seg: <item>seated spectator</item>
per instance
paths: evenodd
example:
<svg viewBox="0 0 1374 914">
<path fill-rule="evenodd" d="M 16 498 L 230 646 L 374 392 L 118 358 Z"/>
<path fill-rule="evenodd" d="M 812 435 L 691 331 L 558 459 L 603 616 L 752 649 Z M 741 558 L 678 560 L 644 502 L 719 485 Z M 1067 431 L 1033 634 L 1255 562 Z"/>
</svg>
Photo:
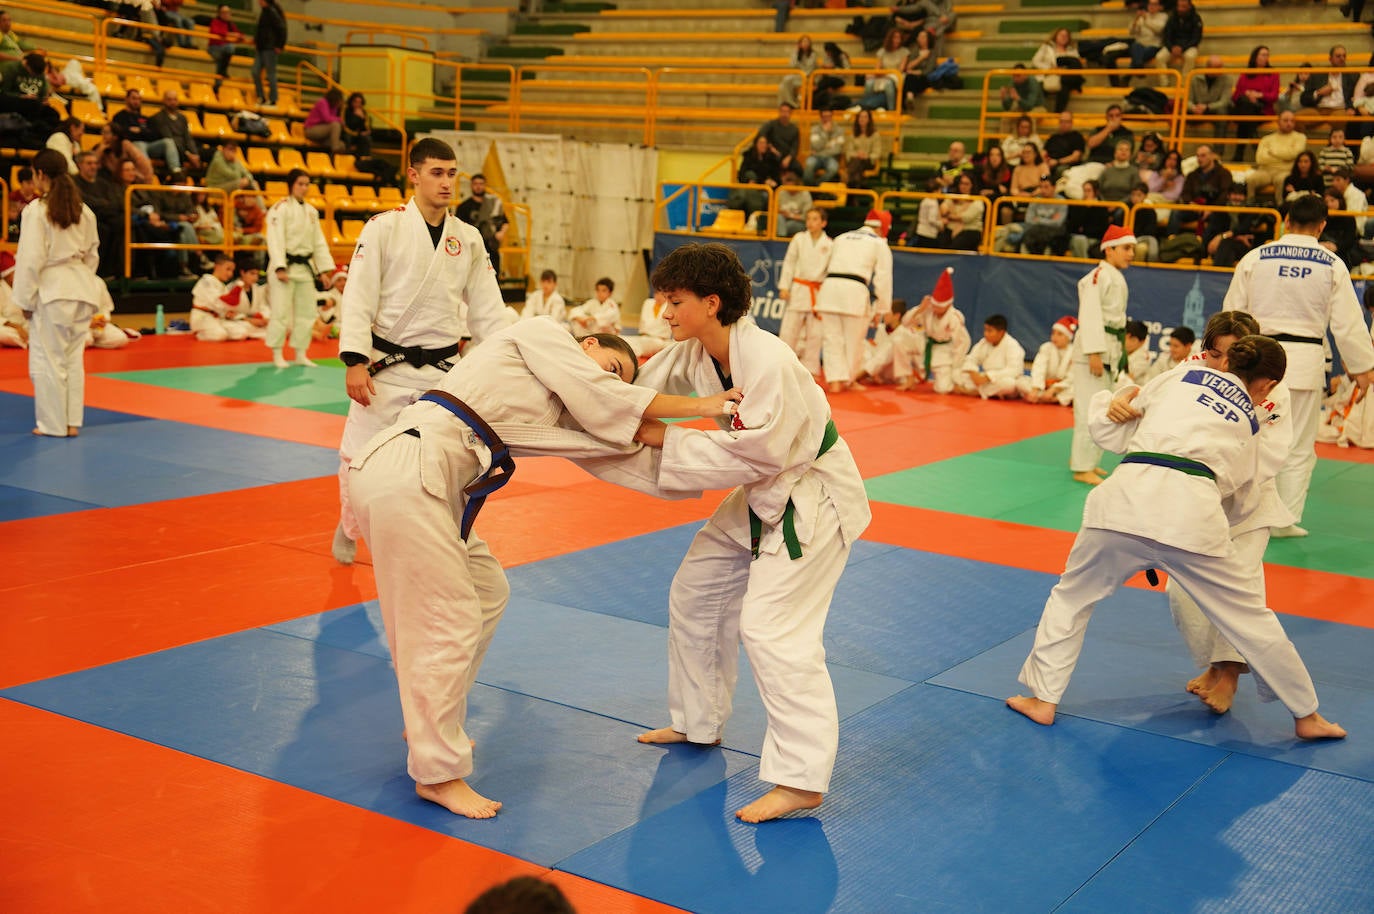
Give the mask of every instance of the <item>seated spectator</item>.
<svg viewBox="0 0 1374 914">
<path fill-rule="evenodd" d="M 811 38 L 807 35 L 800 35 L 787 64 L 789 68 L 803 71 L 799 74 L 789 74 L 784 76 L 780 82 L 778 93 L 778 102 L 790 104 L 794 109 L 802 105 L 801 87 L 816 68 L 819 62 L 819 57 L 813 49 Z"/>
<path fill-rule="evenodd" d="M 1038 255 L 1048 254 L 1064 255 L 1068 243 L 1066 227 L 1069 214 L 1069 205 L 1063 201 L 1049 202 L 1055 199 L 1054 186 L 1046 175 L 1038 186 L 1034 195 L 1046 202 L 1035 202 L 1028 205 L 1021 224 L 1020 252 Z"/>
<path fill-rule="evenodd" d="M 789 169 L 783 172 L 781 183 L 776 195 L 778 218 L 777 226 L 778 237 L 789 238 L 806 229 L 806 214 L 813 206 L 812 196 L 800 183 L 800 178 L 794 170 Z"/>
<path fill-rule="evenodd" d="M 988 150 L 982 162 L 974 169 L 975 186 L 978 192 L 992 199 L 1009 194 L 1012 171 L 1000 145 L 992 145 Z"/>
<path fill-rule="evenodd" d="M 846 138 L 845 155 L 846 183 L 851 187 L 863 187 L 865 173 L 878 168 L 883 150 L 884 138 L 877 133 L 871 113 L 863 109 L 854 116 L 852 134 Z"/>
<path fill-rule="evenodd" d="M 181 13 L 185 0 L 156 0 L 156 12 L 159 23 L 165 26 L 191 31 L 196 30 L 196 24 L 192 18 Z M 175 44 L 182 48 L 193 48 L 193 36 L 188 34 L 177 34 L 171 37 Z"/>
<path fill-rule="evenodd" d="M 1020 161 L 1022 148 L 1027 145 L 1034 146 L 1038 152 L 1043 153 L 1043 140 L 1035 133 L 1034 122 L 1030 117 L 1023 115 L 1015 121 L 1013 132 L 1002 140 L 1000 144 L 1007 161 Z"/>
<path fill-rule="evenodd" d="M 61 128 L 48 137 L 46 147 L 60 152 L 68 161 L 70 174 L 75 175 L 77 171 L 75 156 L 81 149 L 81 141 L 85 131 L 83 122 L 78 119 L 69 117 L 61 123 Z"/>
<path fill-rule="evenodd" d="M 1139 172 L 1131 157 L 1131 144 L 1123 140 L 1116 144 L 1113 160 L 1105 165 L 1097 182 L 1097 189 L 1101 199 L 1122 202 L 1128 198 L 1131 190 L 1140 180 Z"/>
<path fill-rule="evenodd" d="M 1140 69 L 1153 66 L 1156 59 L 1163 50 L 1166 43 L 1164 36 L 1169 16 L 1160 0 L 1147 0 L 1146 6 L 1135 11 L 1129 31 L 1131 39 L 1129 50 L 1130 64 L 1133 69 Z"/>
<path fill-rule="evenodd" d="M 23 209 L 39 196 L 32 168 L 25 166 L 18 168 L 15 176 L 17 181 L 9 194 L 9 216 L 11 224 L 11 240 L 17 237 L 19 224 Z"/>
<path fill-rule="evenodd" d="M 134 242 L 186 245 L 195 246 L 199 244 L 193 225 L 194 221 L 178 207 L 180 200 L 169 199 L 160 192 L 151 190 L 139 190 L 134 192 L 130 200 L 131 211 L 130 216 Z M 190 269 L 191 251 L 186 249 L 141 251 L 135 258 L 135 270 L 142 264 L 142 273 L 152 278 L 175 279 L 193 279 L 197 274 Z M 135 162 L 127 159 L 121 163 L 121 179 L 125 188 L 140 183 Z M 189 202 L 189 195 L 173 194 L 175 198 L 185 197 Z"/>
<path fill-rule="evenodd" d="M 1003 315 L 993 314 L 986 318 L 983 325 L 983 338 L 970 349 L 954 379 L 954 392 L 963 395 L 976 395 L 985 400 L 990 398 L 1009 399 L 1018 397 L 1018 382 L 1025 374 L 1025 350 L 1009 333 L 1007 321 Z"/>
<path fill-rule="evenodd" d="M 1157 170 L 1162 163 L 1164 155 L 1167 150 L 1162 139 L 1158 133 L 1148 132 L 1141 137 L 1140 143 L 1134 154 L 1133 161 L 1139 171 Z"/>
<path fill-rule="evenodd" d="M 190 132 L 188 120 L 179 107 L 179 91 L 170 89 L 163 93 L 163 108 L 149 119 L 150 126 L 162 137 L 171 141 L 177 150 L 179 160 L 187 167 L 197 171 L 202 168 L 201 148 Z"/>
<path fill-rule="evenodd" d="M 32 136 L 37 138 L 37 145 L 41 145 L 45 138 L 57 130 L 61 115 L 47 103 L 52 90 L 47 78 L 47 59 L 41 52 L 30 51 L 17 60 L 10 60 L 0 65 L 0 112 L 17 114 L 30 124 Z M 26 145 L 31 141 L 29 137 L 7 139 L 15 145 Z"/>
<path fill-rule="evenodd" d="M 149 26 L 158 25 L 154 7 L 154 0 L 119 0 L 117 7 L 117 15 L 123 19 L 140 21 Z M 165 59 L 165 45 L 156 29 L 127 28 L 118 36 L 133 40 L 140 40 L 147 44 L 155 57 L 155 65 L 161 69 Z"/>
<path fill-rule="evenodd" d="M 1232 267 L 1249 251 L 1273 237 L 1274 229 L 1273 216 L 1257 211 L 1252 213 L 1242 212 L 1216 212 L 1209 214 L 1202 237 L 1203 247 L 1215 266 Z M 1227 205 L 1234 207 L 1244 207 L 1246 203 L 1246 185 L 1236 182 L 1228 190 Z"/>
<path fill-rule="evenodd" d="M 741 184 L 762 184 L 771 188 L 777 187 L 781 179 L 781 164 L 778 156 L 772 151 L 766 138 L 761 134 L 756 136 L 753 145 L 742 154 L 736 180 Z M 728 203 L 731 208 L 744 210 L 750 213 L 765 210 L 768 204 L 768 195 L 765 191 L 741 188 L 736 188 L 731 191 Z"/>
<path fill-rule="evenodd" d="M 823 55 L 818 64 L 813 89 L 813 104 L 818 111 L 842 109 L 849 107 L 849 98 L 840 91 L 846 87 L 846 80 L 836 72 L 851 69 L 850 57 L 834 42 L 824 42 L 823 47 Z"/>
<path fill-rule="evenodd" d="M 182 174 L 181 154 L 172 138 L 162 136 L 147 114 L 143 112 L 141 105 L 142 98 L 139 90 L 131 89 L 125 95 L 125 108 L 114 114 L 111 120 L 111 126 L 118 137 L 129 141 L 137 149 L 146 156 L 160 158 L 164 161 L 169 172 L 176 178 Z"/>
<path fill-rule="evenodd" d="M 531 292 L 527 297 L 524 309 L 521 314 L 521 320 L 527 320 L 542 317 L 546 317 L 566 327 L 569 323 L 565 301 L 557 291 L 557 276 L 555 271 L 545 269 L 540 275 L 540 288 Z"/>
<path fill-rule="evenodd" d="M 810 131 L 810 153 L 806 159 L 803 176 L 805 184 L 812 186 L 825 181 L 832 181 L 839 177 L 840 158 L 843 154 L 846 140 L 846 128 L 835 121 L 833 109 L 821 108 L 818 113 L 818 119 Z"/>
<path fill-rule="evenodd" d="M 76 153 L 75 160 L 78 170 L 73 179 L 81 193 L 84 204 L 90 208 L 96 217 L 99 228 L 99 276 L 108 277 L 123 274 L 124 224 L 124 203 L 122 189 L 110 173 L 101 168 L 98 156 L 91 150 Z"/>
<path fill-rule="evenodd" d="M 618 335 L 621 331 L 620 305 L 611 297 L 615 287 L 614 281 L 607 276 L 596 281 L 595 297 L 568 311 L 569 320 L 574 334 L 581 335 L 596 333 L 610 333 Z"/>
<path fill-rule="evenodd" d="M 1342 168 L 1351 169 L 1355 165 L 1353 153 L 1346 145 L 1344 131 L 1340 128 L 1333 128 L 1328 137 L 1328 143 L 1317 154 L 1318 170 L 1322 177 L 1322 188 L 1317 188 L 1314 192 L 1318 192 L 1330 184 L 1330 178 Z"/>
<path fill-rule="evenodd" d="M 372 135 L 370 117 L 367 111 L 365 96 L 359 92 L 353 92 L 347 98 L 342 116 L 343 134 L 347 145 L 357 159 L 367 159 L 371 157 L 372 147 Z"/>
<path fill-rule="evenodd" d="M 1292 171 L 1299 154 L 1307 152 L 1308 137 L 1296 129 L 1295 115 L 1291 112 L 1283 112 L 1278 115 L 1278 129 L 1262 137 L 1255 153 L 1255 167 L 1248 176 L 1249 202 L 1256 204 L 1278 203 L 1284 198 L 1283 181 Z M 1265 195 L 1266 188 L 1272 189 Z"/>
<path fill-rule="evenodd" d="M 943 53 L 943 44 L 946 34 L 954 28 L 957 23 L 957 16 L 954 6 L 953 0 L 918 0 L 918 2 L 893 8 L 893 20 L 895 27 L 910 37 L 906 43 L 911 44 L 921 32 L 928 32 L 934 39 L 934 47 L 937 54 Z"/>
<path fill-rule="evenodd" d="M 1132 190 L 1129 201 L 1133 209 L 1131 231 L 1137 238 L 1136 262 L 1149 262 L 1158 260 L 1159 242 L 1159 226 L 1157 213 L 1154 207 L 1147 205 L 1148 187 L 1144 182 L 1137 184 Z"/>
<path fill-rule="evenodd" d="M 1073 394 L 1070 374 L 1072 366 L 1072 341 L 1077 328 L 1077 320 L 1071 316 L 1063 316 L 1052 327 L 1050 340 L 1040 346 L 1034 359 L 1029 377 L 1017 378 L 1017 389 L 1021 398 L 1027 402 L 1036 404 L 1053 403 L 1064 406 L 1072 406 Z"/>
<path fill-rule="evenodd" d="M 942 189 L 951 186 L 958 173 L 974 169 L 974 161 L 967 155 L 965 143 L 956 140 L 950 143 L 948 154 L 948 158 L 938 166 Z M 1008 157 L 1009 162 L 1016 161 Z"/>
<path fill-rule="evenodd" d="M 858 106 L 866 109 L 897 110 L 898 78 L 894 78 L 889 72 L 869 74 L 865 79 L 865 93 Z M 891 29 L 887 34 L 882 48 L 878 51 L 876 68 L 881 71 L 903 71 L 909 55 L 907 48 L 903 46 L 902 35 L 897 29 Z"/>
<path fill-rule="evenodd" d="M 200 243 L 207 246 L 223 245 L 225 237 L 224 227 L 219 208 L 211 203 L 207 194 L 202 191 L 191 195 L 193 206 L 193 227 Z"/>
<path fill-rule="evenodd" d="M 1199 46 L 1203 36 L 1203 20 L 1193 7 L 1192 0 L 1178 0 L 1175 9 L 1168 16 L 1163 32 L 1164 46 L 1154 60 L 1155 68 L 1166 68 L 1178 70 L 1185 75 L 1195 66 Z"/>
<path fill-rule="evenodd" d="M 907 245 L 920 248 L 938 248 L 942 246 L 939 237 L 943 226 L 940 215 L 940 210 L 942 183 L 939 177 L 931 177 L 925 184 L 926 195 L 921 198 L 915 215 L 905 233 Z"/>
<path fill-rule="evenodd" d="M 1276 101 L 1275 106 L 1276 112 L 1291 111 L 1296 114 L 1301 112 L 1305 106 L 1302 102 L 1302 96 L 1307 90 L 1307 82 L 1310 75 L 1311 67 L 1309 63 L 1304 62 L 1294 74 L 1292 80 Z"/>
<path fill-rule="evenodd" d="M 1114 158 L 1116 146 L 1121 141 L 1128 141 L 1134 148 L 1134 134 L 1124 123 L 1124 115 L 1122 107 L 1118 104 L 1110 104 L 1106 110 L 1106 119 L 1104 125 L 1086 138 L 1087 160 L 1105 164 Z"/>
<path fill-rule="evenodd" d="M 221 190 L 230 195 L 237 191 L 260 190 L 258 183 L 241 159 L 239 143 L 235 140 L 227 139 L 222 141 L 212 158 L 204 179 L 204 186 Z M 257 195 L 233 197 L 234 205 L 241 218 L 244 211 L 259 210 L 265 220 L 265 208 L 261 199 Z M 252 219 L 260 224 L 263 219 Z M 246 234 L 258 234 L 258 232 L 249 232 Z"/>
<path fill-rule="evenodd" d="M 28 52 L 35 49 L 33 42 L 23 38 L 14 30 L 12 18 L 7 11 L 0 10 L 0 60 L 19 60 Z"/>
<path fill-rule="evenodd" d="M 794 160 L 800 148 L 800 130 L 792 120 L 793 106 L 783 103 L 778 105 L 778 116 L 766 122 L 760 127 L 758 135 L 766 140 L 769 149 L 779 161 L 780 169 L 794 167 Z"/>
<path fill-rule="evenodd" d="M 1195 154 L 1198 166 L 1186 176 L 1178 202 L 1205 205 L 1225 205 L 1233 182 L 1230 171 L 1217 159 L 1210 146 L 1204 144 L 1197 147 Z M 1175 209 L 1170 214 L 1169 235 L 1178 234 L 1183 222 L 1196 218 L 1197 214 Z"/>
<path fill-rule="evenodd" d="M 262 205 L 260 199 L 254 196 L 234 197 L 234 241 L 236 245 L 265 245 L 265 233 L 266 211 Z"/>
<path fill-rule="evenodd" d="M 57 70 L 52 61 L 48 60 L 46 76 L 53 92 L 59 92 L 65 89 L 70 93 L 82 95 L 88 102 L 100 112 L 104 113 L 104 102 L 98 87 L 84 73 L 80 59 L 73 56 L 61 70 Z"/>
<path fill-rule="evenodd" d="M 1119 212 L 1105 207 L 1076 205 L 1070 204 L 1065 226 L 1068 237 L 1068 250 L 1071 256 L 1083 259 L 1100 259 L 1100 240 Z M 1099 182 L 1090 180 L 1083 183 L 1083 200 L 1090 203 L 1101 199 Z"/>
<path fill-rule="evenodd" d="M 902 94 L 905 101 L 905 109 L 909 112 L 914 105 L 918 96 L 931 87 L 930 77 L 938 62 L 938 57 L 935 51 L 935 39 L 929 31 L 921 30 L 916 33 L 902 70 L 903 76 Z"/>
<path fill-rule="evenodd" d="M 347 148 L 342 138 L 343 121 L 341 116 L 344 97 L 342 91 L 337 88 L 331 88 L 318 100 L 308 113 L 303 125 L 306 138 L 313 144 L 327 148 L 331 154 L 347 152 Z"/>
<path fill-rule="evenodd" d="M 1194 73 L 1188 83 L 1188 106 L 1190 115 L 1210 118 L 1209 123 L 1214 136 L 1223 137 L 1227 135 L 1227 123 L 1224 116 L 1229 112 L 1232 89 L 1232 79 L 1226 73 Z M 1225 63 L 1219 55 L 1212 55 L 1206 61 L 1206 68 L 1210 70 L 1220 69 Z"/>
<path fill-rule="evenodd" d="M 1039 149 L 1036 145 L 1026 144 L 1020 148 L 1020 164 L 1013 169 L 1009 186 L 1011 196 L 1027 196 L 1033 194 L 1043 178 L 1047 177 Z"/>
<path fill-rule="evenodd" d="M 1058 130 L 1045 139 L 1043 149 L 1045 164 L 1050 170 L 1051 177 L 1057 179 L 1068 168 L 1082 162 L 1086 154 L 1086 139 L 1074 126 L 1074 118 L 1071 112 L 1060 112 Z"/>
<path fill-rule="evenodd" d="M 1156 170 L 1141 170 L 1140 179 L 1146 185 L 1149 198 L 1152 202 L 1174 203 L 1179 201 L 1184 188 L 1185 180 L 1181 167 L 1182 157 L 1178 150 L 1169 150 L 1164 154 L 1160 167 Z"/>
<path fill-rule="evenodd" d="M 1048 38 L 1037 50 L 1031 61 L 1031 69 L 1043 71 L 1058 69 L 1082 69 L 1084 64 L 1069 29 L 1061 27 L 1053 31 Z M 1073 93 L 1081 92 L 1084 82 L 1083 77 L 1074 75 L 1062 75 L 1050 73 L 1040 80 L 1046 94 L 1055 96 L 1054 111 L 1061 112 L 1065 110 Z"/>
<path fill-rule="evenodd" d="M 1035 110 L 1043 110 L 1047 105 L 1045 93 L 1039 79 L 1030 75 L 1024 64 L 1017 63 L 1013 69 L 1010 82 L 1000 89 L 1001 110 L 1008 111 L 1014 109 L 1023 113 Z"/>
<path fill-rule="evenodd" d="M 949 197 L 940 204 L 940 213 L 943 227 L 940 236 L 940 246 L 951 249 L 973 251 L 978 249 L 982 242 L 987 203 L 978 196 L 971 173 L 965 172 L 959 175 L 952 189 L 953 194 L 969 196 L 973 199 L 966 199 L 962 196 Z"/>
<path fill-rule="evenodd" d="M 1280 85 L 1279 75 L 1269 66 L 1270 51 L 1267 46 L 1257 46 L 1251 52 L 1246 72 L 1242 73 L 1237 80 L 1231 101 L 1231 113 L 1233 117 L 1250 118 L 1237 121 L 1237 138 L 1248 139 L 1256 136 L 1262 116 L 1274 116 Z M 1250 144 L 1242 144 L 1239 149 L 1239 159 L 1243 160 L 1249 157 Z"/>
<path fill-rule="evenodd" d="M 1342 123 L 1345 117 L 1355 115 L 1356 87 L 1361 78 L 1361 73 L 1337 71 L 1348 66 L 1348 56 L 1346 47 L 1338 44 L 1329 49 L 1328 58 L 1332 71 L 1312 74 L 1301 97 L 1302 107 L 1315 108 L 1321 113 L 1336 116 Z"/>
<path fill-rule="evenodd" d="M 1311 152 L 1303 150 L 1294 161 L 1292 169 L 1282 183 L 1282 202 L 1288 202 L 1300 195 L 1310 193 L 1320 194 L 1325 188 L 1325 183 L 1316 159 Z"/>
<path fill-rule="evenodd" d="M 1356 218 L 1349 214 L 1346 204 L 1341 194 L 1333 186 L 1323 190 L 1323 198 L 1328 210 L 1326 224 L 1319 239 L 1320 244 L 1337 255 L 1349 268 L 1359 264 L 1362 258 L 1359 248 L 1360 231 L 1357 227 Z"/>
<path fill-rule="evenodd" d="M 243 35 L 232 21 L 230 6 L 221 4 L 217 9 L 216 15 L 209 25 L 210 36 L 207 45 L 209 56 L 214 60 L 216 77 L 213 88 L 216 93 L 228 75 L 228 68 L 239 46 L 246 43 Z"/>
<path fill-rule="evenodd" d="M 1363 214 L 1369 209 L 1369 205 L 1366 194 L 1353 184 L 1353 171 L 1347 168 L 1339 168 L 1331 177 L 1331 183 L 1328 189 L 1336 191 L 1342 201 L 1344 210 L 1358 214 Z M 1360 236 L 1364 238 L 1367 221 L 1365 215 L 1356 215 L 1355 220 L 1356 227 Z"/>
</svg>

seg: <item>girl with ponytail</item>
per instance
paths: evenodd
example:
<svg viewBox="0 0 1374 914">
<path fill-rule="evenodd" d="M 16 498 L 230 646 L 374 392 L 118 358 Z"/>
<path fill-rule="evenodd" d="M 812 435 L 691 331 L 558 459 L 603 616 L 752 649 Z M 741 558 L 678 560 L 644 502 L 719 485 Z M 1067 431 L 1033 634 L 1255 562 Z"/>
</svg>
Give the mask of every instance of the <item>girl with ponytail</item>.
<svg viewBox="0 0 1374 914">
<path fill-rule="evenodd" d="M 83 422 L 84 378 L 83 352 L 88 328 L 105 289 L 95 271 L 99 261 L 97 225 L 93 212 L 82 203 L 81 193 L 69 175 L 65 157 L 55 150 L 41 150 L 32 162 L 40 198 L 26 206 L 22 215 L 14 281 L 15 300 L 30 321 L 29 368 L 35 392 L 36 425 L 32 434 L 54 437 L 76 437 Z"/>
</svg>

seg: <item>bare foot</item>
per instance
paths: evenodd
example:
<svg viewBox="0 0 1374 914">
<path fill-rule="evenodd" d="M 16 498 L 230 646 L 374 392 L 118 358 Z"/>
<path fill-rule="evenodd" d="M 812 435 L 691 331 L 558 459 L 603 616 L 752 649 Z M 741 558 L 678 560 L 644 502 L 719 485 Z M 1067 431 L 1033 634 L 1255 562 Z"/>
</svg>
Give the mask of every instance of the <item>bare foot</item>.
<svg viewBox="0 0 1374 914">
<path fill-rule="evenodd" d="M 916 384 L 911 378 L 905 378 L 897 382 L 896 389 L 900 391 L 910 391 L 915 389 Z"/>
<path fill-rule="evenodd" d="M 1295 731 L 1298 738 L 1306 740 L 1341 739 L 1347 737 L 1347 731 L 1338 724 L 1328 721 L 1319 713 L 1315 713 L 1295 720 Z"/>
<path fill-rule="evenodd" d="M 79 436 L 80 428 L 75 426 L 68 426 L 67 437 L 75 437 Z"/>
<path fill-rule="evenodd" d="M 442 806 L 455 814 L 475 819 L 494 818 L 503 805 L 499 802 L 483 797 L 474 790 L 461 779 L 456 779 L 432 785 L 416 784 L 416 794 L 422 798 Z"/>
<path fill-rule="evenodd" d="M 1101 484 L 1103 479 L 1091 470 L 1084 472 L 1077 472 L 1072 475 L 1073 480 L 1079 482 L 1089 485 L 1094 486 Z"/>
<path fill-rule="evenodd" d="M 1237 688 L 1239 676 L 1245 669 L 1245 665 L 1234 662 L 1220 662 L 1209 665 L 1210 678 L 1207 673 L 1198 679 L 1210 679 L 1206 685 L 1201 687 L 1195 692 L 1202 702 L 1218 714 L 1225 714 L 1232 705 Z"/>
<path fill-rule="evenodd" d="M 867 385 L 864 384 L 857 381 L 850 382 L 849 389 L 856 391 L 862 391 L 867 390 Z"/>
<path fill-rule="evenodd" d="M 35 436 L 46 437 L 67 437 L 64 435 L 49 435 L 43 432 L 38 428 L 36 427 L 31 430 L 31 434 Z"/>
<path fill-rule="evenodd" d="M 1006 699 L 1007 706 L 1037 723 L 1046 726 L 1053 725 L 1056 713 L 1057 705 L 1032 697 L 1018 695 Z"/>
<path fill-rule="evenodd" d="M 845 389 L 845 385 L 841 382 L 830 382 L 828 386 L 829 392 L 837 394 L 843 392 Z"/>
<path fill-rule="evenodd" d="M 1201 691 L 1208 690 L 1215 684 L 1218 673 L 1214 666 L 1209 665 L 1203 672 L 1189 681 L 1186 686 L 1186 691 L 1193 694 L 1199 694 Z"/>
<path fill-rule="evenodd" d="M 1101 467 L 1096 467 L 1091 471 L 1095 474 L 1101 477 L 1105 477 L 1109 475 L 1108 471 Z"/>
<path fill-rule="evenodd" d="M 652 730 L 641 734 L 637 738 L 638 742 L 648 744 L 664 744 L 691 743 L 686 734 L 669 727 Z M 722 742 L 718 739 L 710 743 L 696 745 L 719 746 Z"/>
<path fill-rule="evenodd" d="M 735 816 L 742 821 L 750 823 L 757 823 L 774 819 L 795 811 L 818 808 L 822 803 L 823 796 L 820 792 L 806 791 L 779 785 L 775 787 L 759 799 L 736 811 Z"/>
</svg>

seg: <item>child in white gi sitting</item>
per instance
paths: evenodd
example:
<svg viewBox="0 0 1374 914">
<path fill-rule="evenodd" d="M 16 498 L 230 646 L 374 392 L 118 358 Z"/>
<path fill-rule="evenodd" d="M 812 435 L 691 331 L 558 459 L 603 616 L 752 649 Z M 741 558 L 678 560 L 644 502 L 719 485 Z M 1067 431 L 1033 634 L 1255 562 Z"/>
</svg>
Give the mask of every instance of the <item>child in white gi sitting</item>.
<svg viewBox="0 0 1374 914">
<path fill-rule="evenodd" d="M 971 345 L 963 314 L 954 306 L 954 291 L 952 283 L 953 267 L 948 267 L 940 276 L 932 295 L 925 296 L 914 313 L 913 328 L 918 334 L 917 344 L 921 351 L 922 364 L 917 375 L 923 380 L 931 380 L 936 394 L 948 394 L 954 389 L 954 369 L 961 364 Z"/>
<path fill-rule="evenodd" d="M 913 350 L 915 334 L 902 323 L 908 312 L 908 305 L 904 299 L 893 299 L 890 312 L 882 316 L 863 354 L 862 367 L 855 380 L 861 383 L 889 384 L 896 382 L 901 389 L 910 389 L 912 380 L 912 360 L 910 354 Z M 905 358 L 898 358 L 897 350 L 903 338 L 907 341 L 904 347 L 908 352 Z M 897 372 L 900 363 L 905 364 L 905 374 L 899 377 Z"/>
<path fill-rule="evenodd" d="M 28 323 L 13 296 L 12 284 L 15 267 L 14 256 L 8 251 L 0 251 L 0 346 L 28 348 Z"/>
<path fill-rule="evenodd" d="M 619 334 L 621 330 L 620 306 L 611 296 L 614 290 L 614 281 L 607 277 L 603 277 L 596 282 L 594 298 L 567 312 L 573 331 L 578 334 L 594 333 L 610 333 Z"/>
<path fill-rule="evenodd" d="M 1050 403 L 1067 406 L 1072 404 L 1073 390 L 1069 376 L 1072 362 L 1071 346 L 1077 327 L 1077 319 L 1069 314 L 1060 318 L 1052 327 L 1050 340 L 1040 346 L 1033 362 L 1030 376 L 1017 378 L 1017 390 L 1024 401 L 1037 404 Z"/>
<path fill-rule="evenodd" d="M 1168 371 L 1189 360 L 1195 352 L 1196 333 L 1190 328 L 1183 325 L 1172 329 L 1164 349 L 1152 363 L 1148 377 L 1152 378 Z"/>
<path fill-rule="evenodd" d="M 331 287 L 320 294 L 317 300 L 317 316 L 312 329 L 312 340 L 321 341 L 338 338 L 340 327 L 338 320 L 340 304 L 347 281 L 347 264 L 340 264 L 331 277 Z"/>
<path fill-rule="evenodd" d="M 1006 318 L 998 313 L 985 318 L 982 338 L 964 359 L 960 373 L 954 380 L 954 392 L 965 395 L 979 395 L 982 399 L 997 398 L 1014 398 L 1018 396 L 1017 381 L 1025 375 L 1025 350 L 1008 332 Z"/>
<path fill-rule="evenodd" d="M 1142 321 L 1130 320 L 1125 323 L 1125 334 L 1123 345 L 1127 355 L 1127 377 L 1118 378 L 1118 384 L 1125 383 L 1143 384 L 1152 376 L 1151 371 L 1153 355 L 1148 345 L 1149 330 Z"/>
<path fill-rule="evenodd" d="M 538 317 L 547 317 L 566 328 L 569 323 L 565 300 L 557 291 L 557 276 L 554 270 L 544 270 L 540 277 L 540 288 L 530 293 L 527 297 L 525 306 L 521 316 L 522 321 Z"/>
</svg>

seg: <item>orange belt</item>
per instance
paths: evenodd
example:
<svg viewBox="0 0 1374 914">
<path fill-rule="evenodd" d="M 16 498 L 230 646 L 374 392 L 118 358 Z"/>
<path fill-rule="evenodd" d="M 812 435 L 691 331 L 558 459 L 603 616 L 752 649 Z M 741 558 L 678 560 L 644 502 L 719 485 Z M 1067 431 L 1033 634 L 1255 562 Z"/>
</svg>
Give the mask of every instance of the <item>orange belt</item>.
<svg viewBox="0 0 1374 914">
<path fill-rule="evenodd" d="M 801 285 L 809 289 L 811 302 L 810 305 L 812 316 L 821 320 L 821 315 L 816 311 L 817 293 L 823 283 L 820 281 L 816 281 L 794 278 L 793 282 Z"/>
</svg>

